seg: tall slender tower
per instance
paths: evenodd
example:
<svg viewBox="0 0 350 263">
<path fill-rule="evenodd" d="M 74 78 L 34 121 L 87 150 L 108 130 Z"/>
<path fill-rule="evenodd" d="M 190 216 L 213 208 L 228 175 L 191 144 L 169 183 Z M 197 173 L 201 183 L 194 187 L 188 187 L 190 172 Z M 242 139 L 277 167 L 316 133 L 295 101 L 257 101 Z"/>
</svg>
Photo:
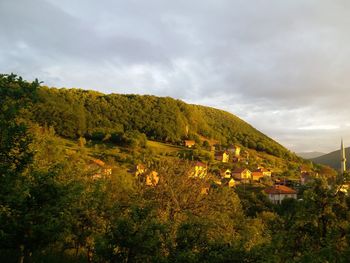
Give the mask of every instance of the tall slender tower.
<svg viewBox="0 0 350 263">
<path fill-rule="evenodd" d="M 343 174 L 346 170 L 346 160 L 345 151 L 343 143 L 343 139 L 341 139 L 341 174 Z"/>
</svg>

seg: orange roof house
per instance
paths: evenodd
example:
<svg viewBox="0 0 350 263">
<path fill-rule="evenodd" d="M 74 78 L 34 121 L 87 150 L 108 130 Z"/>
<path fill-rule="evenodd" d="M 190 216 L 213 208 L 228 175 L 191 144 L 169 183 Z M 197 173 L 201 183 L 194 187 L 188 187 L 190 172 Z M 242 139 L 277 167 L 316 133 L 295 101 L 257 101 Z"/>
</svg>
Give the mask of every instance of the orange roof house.
<svg viewBox="0 0 350 263">
<path fill-rule="evenodd" d="M 195 145 L 195 141 L 193 140 L 185 140 L 184 143 L 186 147 L 191 148 Z"/>
<path fill-rule="evenodd" d="M 260 181 L 261 178 L 266 177 L 271 177 L 271 171 L 267 169 L 262 167 L 258 167 L 258 169 L 256 169 L 256 170 L 252 172 L 252 180 L 255 181 Z"/>
<path fill-rule="evenodd" d="M 101 167 L 105 166 L 105 164 L 102 160 L 98 159 L 94 159 L 90 160 L 93 161 L 91 162 Z"/>
<path fill-rule="evenodd" d="M 264 190 L 267 195 L 268 193 L 268 196 L 271 202 L 275 204 L 280 204 L 284 198 L 291 198 L 296 199 L 297 197 L 297 192 L 293 189 L 283 185 L 275 185 L 273 186 L 268 188 Z"/>
<path fill-rule="evenodd" d="M 255 181 L 260 181 L 260 179 L 264 177 L 263 173 L 258 171 L 253 171 L 251 175 L 252 175 L 252 180 Z"/>
<path fill-rule="evenodd" d="M 264 175 L 262 176 L 269 176 L 270 178 L 271 174 L 271 170 L 267 169 L 263 167 L 257 167 L 259 168 L 255 171 L 260 172 Z"/>
</svg>

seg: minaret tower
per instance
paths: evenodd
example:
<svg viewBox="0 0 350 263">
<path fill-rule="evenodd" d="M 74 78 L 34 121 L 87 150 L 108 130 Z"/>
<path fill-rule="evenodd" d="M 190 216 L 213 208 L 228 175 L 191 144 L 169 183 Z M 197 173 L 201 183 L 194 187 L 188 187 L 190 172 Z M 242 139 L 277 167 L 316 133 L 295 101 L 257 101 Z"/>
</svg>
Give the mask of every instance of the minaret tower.
<svg viewBox="0 0 350 263">
<path fill-rule="evenodd" d="M 343 139 L 341 139 L 341 174 L 345 174 L 344 173 L 346 170 L 346 162 L 345 151 L 343 143 Z"/>
</svg>

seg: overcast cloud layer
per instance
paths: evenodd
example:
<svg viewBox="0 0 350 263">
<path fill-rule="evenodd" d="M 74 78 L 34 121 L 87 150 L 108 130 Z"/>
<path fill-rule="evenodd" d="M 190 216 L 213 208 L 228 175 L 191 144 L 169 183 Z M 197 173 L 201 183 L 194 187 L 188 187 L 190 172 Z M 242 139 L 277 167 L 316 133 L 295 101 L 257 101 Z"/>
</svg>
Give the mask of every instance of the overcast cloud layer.
<svg viewBox="0 0 350 263">
<path fill-rule="evenodd" d="M 133 93 L 175 97 L 187 102 L 212 106 L 232 112 L 293 151 L 320 151 L 327 152 L 338 148 L 341 135 L 346 144 L 350 146 L 350 88 L 350 2 L 346 0 L 273 0 L 241 0 L 178 0 L 174 1 L 158 0 L 78 0 L 0 0 L 0 73 L 14 72 L 29 80 L 37 77 L 49 86 L 93 89 L 108 93 Z"/>
</svg>

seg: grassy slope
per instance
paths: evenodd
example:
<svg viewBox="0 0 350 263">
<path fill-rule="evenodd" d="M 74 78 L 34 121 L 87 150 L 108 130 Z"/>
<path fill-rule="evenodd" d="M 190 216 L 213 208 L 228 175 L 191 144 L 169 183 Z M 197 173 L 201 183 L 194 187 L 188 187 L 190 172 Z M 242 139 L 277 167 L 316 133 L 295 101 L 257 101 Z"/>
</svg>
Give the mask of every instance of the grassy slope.
<svg viewBox="0 0 350 263">
<path fill-rule="evenodd" d="M 305 159 L 313 159 L 324 155 L 327 153 L 317 152 L 302 152 L 298 153 L 295 153 L 299 156 Z"/>
<path fill-rule="evenodd" d="M 182 146 L 177 146 L 170 144 L 148 140 L 146 149 L 122 147 L 111 143 L 89 142 L 82 148 L 76 140 L 65 139 L 61 138 L 60 140 L 62 145 L 70 152 L 79 151 L 84 151 L 92 158 L 96 158 L 101 159 L 107 163 L 126 171 L 134 167 L 135 163 L 143 162 L 147 165 L 151 159 L 155 160 L 166 159 L 170 160 L 178 158 L 183 155 L 184 152 L 191 152 L 192 150 Z M 262 165 L 265 167 L 273 169 L 274 172 L 281 173 L 289 168 L 287 167 L 292 163 L 298 167 L 300 163 L 288 161 L 284 159 L 261 152 L 243 148 L 249 152 L 250 160 L 251 169 L 255 169 L 258 165 Z M 222 166 L 243 167 L 250 167 L 243 162 L 239 163 L 224 164 L 219 161 L 212 160 L 208 163 L 210 167 Z M 142 160 L 142 152 L 144 152 L 146 156 L 146 160 Z"/>
<path fill-rule="evenodd" d="M 177 146 L 160 142 L 148 140 L 147 143 L 147 147 L 151 149 L 154 153 L 159 154 L 179 152 L 182 148 L 182 147 Z"/>
</svg>

